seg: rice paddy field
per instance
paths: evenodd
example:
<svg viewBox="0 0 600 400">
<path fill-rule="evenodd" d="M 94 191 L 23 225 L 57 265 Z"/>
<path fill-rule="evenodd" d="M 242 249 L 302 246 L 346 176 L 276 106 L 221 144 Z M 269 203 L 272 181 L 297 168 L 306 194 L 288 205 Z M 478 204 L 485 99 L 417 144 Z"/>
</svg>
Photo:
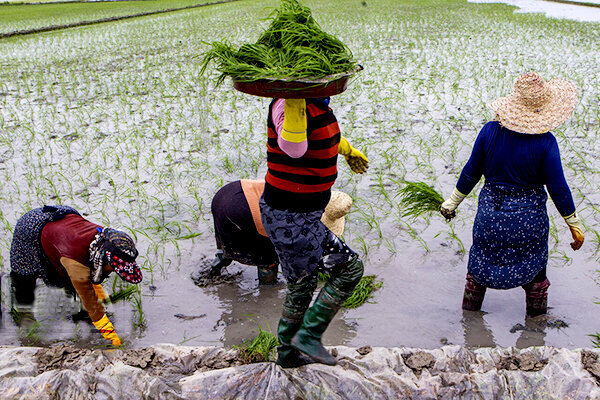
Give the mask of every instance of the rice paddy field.
<svg viewBox="0 0 600 400">
<path fill-rule="evenodd" d="M 450 343 L 471 346 L 513 346 L 548 345 L 572 348 L 592 346 L 591 335 L 600 330 L 598 268 L 600 257 L 600 91 L 600 24 L 546 18 L 540 14 L 514 13 L 515 8 L 500 4 L 474 4 L 459 0 L 351 0 L 305 1 L 322 27 L 346 43 L 364 69 L 343 94 L 332 98 L 331 105 L 348 140 L 368 155 L 371 167 L 365 175 L 354 175 L 341 158 L 336 189 L 345 191 L 355 199 L 343 238 L 364 258 L 366 273 L 384 281 L 369 303 L 340 313 L 324 336 L 325 344 L 434 347 Z M 202 57 L 209 41 L 228 39 L 235 44 L 254 42 L 269 22 L 264 19 L 278 2 L 267 0 L 246 0 L 120 21 L 0 40 L 0 265 L 3 278 L 1 344 L 71 342 L 98 347 L 106 344 L 89 323 L 69 321 L 70 305 L 61 292 L 41 287 L 37 296 L 35 332 L 21 332 L 9 316 L 9 251 L 14 223 L 27 210 L 47 204 L 71 204 L 93 222 L 123 229 L 136 238 L 145 280 L 129 300 L 107 306 L 117 331 L 129 346 L 138 347 L 161 342 L 195 345 L 237 345 L 257 334 L 257 326 L 275 331 L 286 284 L 258 287 L 255 268 L 232 263 L 227 272 L 238 275 L 232 283 L 203 288 L 195 286 L 189 275 L 212 258 L 215 250 L 210 204 L 213 194 L 225 183 L 242 178 L 262 178 L 266 170 L 266 112 L 269 100 L 233 91 L 230 80 L 215 88 L 216 70 L 199 75 Z M 570 249 L 571 234 L 550 200 L 549 316 L 526 320 L 523 290 L 488 291 L 482 313 L 463 313 L 460 307 L 479 185 L 465 200 L 449 224 L 438 213 L 411 220 L 398 203 L 404 180 L 427 182 L 446 196 L 450 195 L 480 127 L 493 116 L 485 104 L 510 92 L 516 76 L 534 69 L 546 78 L 566 78 L 576 83 L 580 99 L 572 118 L 556 131 L 565 172 L 586 231 L 586 242 L 578 253 Z M 30 9 L 35 18 L 0 18 L 0 32 L 57 24 Z M 112 277 L 103 284 L 109 294 L 123 288 L 120 280 Z M 10 7 L 43 7 L 0 5 L 0 16 Z"/>
</svg>

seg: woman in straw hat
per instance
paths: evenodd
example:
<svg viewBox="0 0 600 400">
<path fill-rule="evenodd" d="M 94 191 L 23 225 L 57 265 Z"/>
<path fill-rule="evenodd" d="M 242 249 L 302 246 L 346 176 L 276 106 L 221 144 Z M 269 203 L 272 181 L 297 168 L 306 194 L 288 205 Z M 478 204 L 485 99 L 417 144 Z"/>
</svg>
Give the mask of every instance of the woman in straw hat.
<svg viewBox="0 0 600 400">
<path fill-rule="evenodd" d="M 452 195 L 441 205 L 441 213 L 448 219 L 453 218 L 457 207 L 483 175 L 485 183 L 480 193 L 478 209 L 473 230 L 473 244 L 469 252 L 468 270 L 462 308 L 466 310 L 480 310 L 487 288 L 506 289 L 522 286 L 525 291 L 527 315 L 534 316 L 547 313 L 547 291 L 550 284 L 546 274 L 549 225 L 546 207 L 547 196 L 544 186 L 570 229 L 573 239 L 571 246 L 576 251 L 582 246 L 584 238 L 582 227 L 578 219 L 571 193 L 564 176 L 557 141 L 550 131 L 558 127 L 568 119 L 573 111 L 577 100 L 577 93 L 573 83 L 557 78 L 546 83 L 535 71 L 519 76 L 510 96 L 501 98 L 488 105 L 496 114 L 496 121 L 488 122 L 477 136 L 470 159 L 463 169 Z"/>
<path fill-rule="evenodd" d="M 260 284 L 273 284 L 277 282 L 278 260 L 276 252 L 263 227 L 259 207 L 259 200 L 263 193 L 265 185 L 265 180 L 248 180 L 244 179 L 228 183 L 220 189 L 213 198 L 211 208 L 214 224 L 217 249 L 214 259 L 209 267 L 201 269 L 191 276 L 197 283 L 203 283 L 211 278 L 220 276 L 222 269 L 235 261 L 243 264 L 257 266 L 258 274 L 258 280 Z M 349 211 L 352 204 L 352 198 L 343 192 L 333 191 L 330 201 L 326 207 L 321 220 L 326 227 L 338 237 L 344 233 L 345 216 Z"/>
</svg>

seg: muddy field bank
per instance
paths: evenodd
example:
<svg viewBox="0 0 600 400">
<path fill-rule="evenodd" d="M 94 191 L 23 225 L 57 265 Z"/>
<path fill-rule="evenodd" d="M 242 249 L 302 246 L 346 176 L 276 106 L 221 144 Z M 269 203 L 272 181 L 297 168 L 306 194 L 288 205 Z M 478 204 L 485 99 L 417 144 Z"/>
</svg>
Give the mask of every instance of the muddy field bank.
<svg viewBox="0 0 600 400">
<path fill-rule="evenodd" d="M 63 346 L 51 348 L 19 347 L 0 347 L 0 399 L 93 399 L 131 398 L 176 399 L 375 399 L 427 399 L 442 398 L 465 399 L 600 399 L 600 351 L 584 349 L 570 350 L 546 346 L 519 350 L 512 348 L 486 348 L 470 350 L 460 346 L 446 346 L 433 350 L 398 347 L 394 348 L 354 348 L 339 346 L 329 349 L 338 356 L 339 364 L 334 367 L 315 364 L 295 369 L 282 369 L 271 362 L 242 364 L 237 350 L 218 347 L 191 347 L 161 344 L 150 347 L 131 350 L 92 350 Z"/>
</svg>

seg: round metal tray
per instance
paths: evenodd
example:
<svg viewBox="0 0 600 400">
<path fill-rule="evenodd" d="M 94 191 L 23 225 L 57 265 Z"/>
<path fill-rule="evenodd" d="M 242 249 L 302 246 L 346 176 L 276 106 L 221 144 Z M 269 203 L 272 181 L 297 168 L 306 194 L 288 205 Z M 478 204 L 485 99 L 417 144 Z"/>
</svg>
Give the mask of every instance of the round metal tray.
<svg viewBox="0 0 600 400">
<path fill-rule="evenodd" d="M 307 79 L 295 80 L 271 79 L 268 78 L 247 82 L 237 79 L 233 79 L 233 85 L 236 90 L 249 94 L 263 97 L 276 98 L 315 98 L 333 96 L 341 93 L 345 91 L 352 76 L 364 68 L 358 64 L 354 70 L 344 73 L 327 76 L 321 79 Z"/>
</svg>

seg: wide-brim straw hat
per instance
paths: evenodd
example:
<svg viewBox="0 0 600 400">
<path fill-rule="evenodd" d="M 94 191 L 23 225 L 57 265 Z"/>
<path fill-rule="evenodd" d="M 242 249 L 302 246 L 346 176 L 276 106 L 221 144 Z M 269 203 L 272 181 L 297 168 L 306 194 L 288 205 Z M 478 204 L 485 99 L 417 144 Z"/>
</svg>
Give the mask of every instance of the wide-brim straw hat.
<svg viewBox="0 0 600 400">
<path fill-rule="evenodd" d="M 497 99 L 488 105 L 496 114 L 501 125 L 513 131 L 523 133 L 536 134 L 548 132 L 563 124 L 571 116 L 577 101 L 577 90 L 572 82 L 562 79 L 555 79 L 545 82 L 541 76 L 534 72 L 529 72 L 518 77 L 511 95 Z"/>
<path fill-rule="evenodd" d="M 348 213 L 352 205 L 352 199 L 348 194 L 338 191 L 332 191 L 330 200 L 325 209 L 321 219 L 324 225 L 332 231 L 338 237 L 342 236 L 345 226 L 345 217 Z"/>
</svg>

